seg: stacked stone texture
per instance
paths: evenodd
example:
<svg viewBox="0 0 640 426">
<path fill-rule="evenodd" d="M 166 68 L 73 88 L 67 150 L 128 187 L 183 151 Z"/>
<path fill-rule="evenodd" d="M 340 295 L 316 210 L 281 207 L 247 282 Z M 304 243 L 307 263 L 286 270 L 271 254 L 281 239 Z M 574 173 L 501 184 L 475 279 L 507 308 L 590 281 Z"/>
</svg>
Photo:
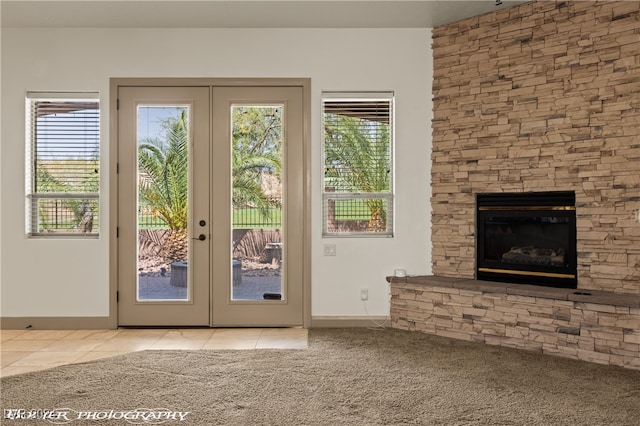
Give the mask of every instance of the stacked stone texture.
<svg viewBox="0 0 640 426">
<path fill-rule="evenodd" d="M 627 299 L 619 299 L 620 305 L 600 299 L 597 295 L 573 296 L 573 300 L 551 294 L 535 289 L 535 295 L 514 294 L 499 285 L 492 288 L 489 284 L 443 277 L 417 277 L 399 282 L 391 280 L 391 325 L 395 328 L 494 345 L 534 351 L 546 354 L 640 370 L 640 295 L 621 295 Z M 511 289 L 516 292 L 527 293 L 521 289 Z"/>
<path fill-rule="evenodd" d="M 475 271 L 475 193 L 571 190 L 576 191 L 578 270 L 578 287 L 640 295 L 640 2 L 537 1 L 435 28 L 433 32 L 434 77 L 433 86 L 432 218 L 433 270 L 435 275 L 473 278 Z"/>
</svg>

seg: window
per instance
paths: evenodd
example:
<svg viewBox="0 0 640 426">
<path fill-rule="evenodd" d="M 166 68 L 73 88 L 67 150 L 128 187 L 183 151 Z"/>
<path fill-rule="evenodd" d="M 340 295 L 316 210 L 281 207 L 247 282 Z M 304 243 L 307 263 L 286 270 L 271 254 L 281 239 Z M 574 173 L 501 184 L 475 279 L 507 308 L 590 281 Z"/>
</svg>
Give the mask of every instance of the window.
<svg viewBox="0 0 640 426">
<path fill-rule="evenodd" d="M 323 236 L 393 236 L 393 93 L 323 93 L 323 154 L 324 168 L 323 191 Z"/>
<path fill-rule="evenodd" d="M 28 92 L 26 106 L 27 176 L 27 233 L 31 236 L 77 236 L 98 236 L 99 202 L 99 101 L 97 93 L 44 93 Z"/>
</svg>

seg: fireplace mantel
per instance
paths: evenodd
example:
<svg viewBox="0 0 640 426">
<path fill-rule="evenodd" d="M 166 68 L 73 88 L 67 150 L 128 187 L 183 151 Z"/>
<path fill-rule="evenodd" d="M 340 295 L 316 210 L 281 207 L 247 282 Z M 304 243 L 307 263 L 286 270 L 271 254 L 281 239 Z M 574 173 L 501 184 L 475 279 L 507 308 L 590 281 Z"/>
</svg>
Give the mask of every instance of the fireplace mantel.
<svg viewBox="0 0 640 426">
<path fill-rule="evenodd" d="M 417 276 L 398 277 L 392 276 L 385 277 L 388 283 L 402 283 L 416 285 L 418 290 L 422 286 L 428 286 L 480 291 L 486 293 L 501 293 L 507 295 L 527 296 L 546 299 L 561 300 L 590 303 L 621 307 L 640 308 L 640 295 L 633 295 L 603 291 L 562 288 L 555 288 L 543 286 L 516 284 L 469 279 L 438 276 L 421 275 Z"/>
</svg>

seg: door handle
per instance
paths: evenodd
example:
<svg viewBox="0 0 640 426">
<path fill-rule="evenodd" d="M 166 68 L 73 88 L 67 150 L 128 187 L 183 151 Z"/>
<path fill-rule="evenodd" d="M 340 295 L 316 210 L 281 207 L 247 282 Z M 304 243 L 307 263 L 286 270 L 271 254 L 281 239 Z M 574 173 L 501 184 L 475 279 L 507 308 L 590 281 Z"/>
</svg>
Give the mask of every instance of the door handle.
<svg viewBox="0 0 640 426">
<path fill-rule="evenodd" d="M 206 240 L 206 236 L 205 234 L 201 234 L 196 238 L 193 238 L 195 241 L 196 239 L 202 241 Z"/>
</svg>

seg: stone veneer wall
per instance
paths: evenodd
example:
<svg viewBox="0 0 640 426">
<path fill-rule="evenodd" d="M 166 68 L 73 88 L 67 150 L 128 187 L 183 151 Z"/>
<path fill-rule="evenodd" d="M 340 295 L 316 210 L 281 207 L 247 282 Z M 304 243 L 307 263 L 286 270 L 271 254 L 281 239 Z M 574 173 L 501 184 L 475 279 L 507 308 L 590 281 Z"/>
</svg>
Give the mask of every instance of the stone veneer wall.
<svg viewBox="0 0 640 426">
<path fill-rule="evenodd" d="M 513 192 L 563 190 L 575 190 L 577 202 L 578 288 L 640 294 L 640 2 L 537 1 L 438 27 L 433 30 L 434 79 L 433 86 L 434 104 L 432 170 L 433 273 L 441 276 L 473 278 L 475 271 L 475 194 L 479 192 Z"/>
<path fill-rule="evenodd" d="M 458 278 L 425 276 L 403 278 L 387 277 L 391 284 L 391 326 L 395 328 L 494 345 L 527 350 L 591 362 L 614 365 L 640 370 L 640 296 L 597 291 L 575 294 L 573 290 L 514 284 L 485 282 Z"/>
</svg>

